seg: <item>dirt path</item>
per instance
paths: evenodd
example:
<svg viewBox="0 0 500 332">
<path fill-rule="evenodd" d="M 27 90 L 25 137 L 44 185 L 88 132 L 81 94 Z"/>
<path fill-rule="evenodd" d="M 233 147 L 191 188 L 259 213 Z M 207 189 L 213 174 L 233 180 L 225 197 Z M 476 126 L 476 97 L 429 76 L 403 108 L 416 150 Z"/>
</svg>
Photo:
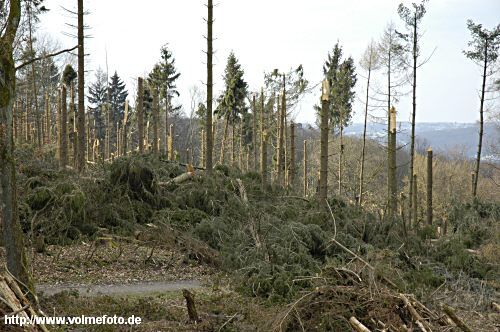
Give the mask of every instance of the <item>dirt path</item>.
<svg viewBox="0 0 500 332">
<path fill-rule="evenodd" d="M 37 285 L 37 292 L 43 292 L 44 296 L 50 296 L 65 291 L 77 290 L 81 296 L 115 295 L 136 295 L 153 293 L 178 291 L 184 289 L 194 289 L 202 287 L 200 281 L 196 280 L 185 280 L 183 281 L 174 281 L 170 282 L 162 281 L 146 281 L 128 284 L 93 285 L 73 285 L 69 284 L 51 285 Z"/>
</svg>

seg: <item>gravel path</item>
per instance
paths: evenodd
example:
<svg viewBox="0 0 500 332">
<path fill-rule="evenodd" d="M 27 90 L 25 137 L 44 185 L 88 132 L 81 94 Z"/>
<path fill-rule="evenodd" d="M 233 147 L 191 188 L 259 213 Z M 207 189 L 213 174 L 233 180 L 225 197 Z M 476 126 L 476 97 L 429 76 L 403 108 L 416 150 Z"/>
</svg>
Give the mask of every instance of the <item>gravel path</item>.
<svg viewBox="0 0 500 332">
<path fill-rule="evenodd" d="M 49 285 L 37 285 L 37 292 L 43 292 L 44 296 L 50 296 L 65 291 L 77 290 L 81 296 L 115 295 L 134 295 L 178 291 L 184 289 L 194 289 L 202 287 L 200 281 L 196 280 L 185 280 L 183 281 L 178 281 L 168 282 L 160 281 L 142 282 L 126 284 L 94 285 L 73 285 L 69 284 Z"/>
</svg>

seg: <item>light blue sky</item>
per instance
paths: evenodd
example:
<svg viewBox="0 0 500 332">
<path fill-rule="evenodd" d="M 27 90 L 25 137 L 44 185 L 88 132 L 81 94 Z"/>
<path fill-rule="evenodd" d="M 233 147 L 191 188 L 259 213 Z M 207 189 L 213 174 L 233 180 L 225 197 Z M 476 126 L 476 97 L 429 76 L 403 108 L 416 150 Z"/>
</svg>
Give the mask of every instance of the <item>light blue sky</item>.
<svg viewBox="0 0 500 332">
<path fill-rule="evenodd" d="M 401 23 L 397 15 L 397 7 L 401 0 L 310 0 L 306 1 L 296 0 L 216 0 L 214 34 L 217 39 L 214 45 L 216 50 L 215 63 L 216 92 L 223 88 L 221 79 L 228 53 L 234 51 L 245 71 L 245 77 L 252 90 L 258 90 L 263 83 L 263 72 L 277 68 L 285 70 L 303 63 L 306 77 L 313 85 L 322 79 L 322 65 L 327 55 L 338 39 L 343 46 L 345 54 L 353 56 L 357 65 L 364 50 L 372 38 L 377 40 L 391 19 L 401 30 Z M 204 38 L 206 9 L 204 0 L 144 0 L 140 1 L 98 0 L 85 0 L 85 7 L 90 13 L 85 20 L 91 28 L 88 33 L 94 37 L 87 40 L 88 69 L 105 68 L 107 50 L 110 74 L 116 70 L 125 81 L 131 94 L 135 94 L 134 77 L 147 74 L 158 59 L 160 46 L 168 42 L 175 56 L 177 67 L 182 74 L 177 84 L 182 95 L 179 101 L 187 112 L 190 108 L 190 88 L 195 85 L 204 90 L 203 82 L 206 78 L 205 53 L 206 43 Z M 417 92 L 417 121 L 434 122 L 474 122 L 478 117 L 478 99 L 477 90 L 480 86 L 480 73 L 477 67 L 461 53 L 470 38 L 465 22 L 469 18 L 490 28 L 500 22 L 500 0 L 430 0 L 422 25 L 424 36 L 422 42 L 424 56 L 436 49 L 434 56 L 418 73 Z M 76 43 L 60 32 L 71 30 L 64 23 L 74 23 L 74 19 L 61 9 L 62 5 L 73 9 L 77 1 L 46 0 L 46 6 L 52 10 L 43 16 L 40 25 L 40 33 L 48 33 L 63 46 L 71 46 Z M 297 121 L 314 122 L 313 104 L 319 99 L 319 91 L 305 98 L 295 111 Z M 411 100 L 404 97 L 398 104 L 399 120 L 405 121 L 409 119 Z M 362 121 L 363 105 L 356 101 L 354 122 Z M 365 82 L 360 76 L 357 87 L 358 96 L 362 98 Z M 87 82 L 95 77 L 93 72 L 89 72 Z"/>
</svg>

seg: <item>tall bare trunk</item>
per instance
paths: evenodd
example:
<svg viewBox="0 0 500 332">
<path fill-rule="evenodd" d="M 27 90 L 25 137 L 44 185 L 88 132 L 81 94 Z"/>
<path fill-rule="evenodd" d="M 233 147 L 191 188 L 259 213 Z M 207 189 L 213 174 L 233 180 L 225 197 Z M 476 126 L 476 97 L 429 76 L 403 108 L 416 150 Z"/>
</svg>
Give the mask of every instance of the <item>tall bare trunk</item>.
<svg viewBox="0 0 500 332">
<path fill-rule="evenodd" d="M 85 72 L 84 65 L 84 21 L 83 0 L 78 0 L 78 99 L 77 128 L 77 160 L 76 165 L 79 172 L 83 171 L 85 167 L 85 146 L 86 142 L 85 121 L 85 96 L 84 85 L 85 87 L 84 79 Z"/>
<path fill-rule="evenodd" d="M 159 154 L 159 134 L 158 130 L 159 118 L 159 103 L 158 92 L 154 88 L 153 95 L 153 119 L 154 117 L 153 124 L 153 153 L 158 156 Z"/>
<path fill-rule="evenodd" d="M 263 188 L 267 183 L 267 141 L 266 124 L 266 120 L 264 102 L 264 94 L 263 89 L 261 89 L 260 110 L 261 111 L 260 116 L 260 134 L 261 140 L 260 163 L 260 170 Z"/>
<path fill-rule="evenodd" d="M 413 75 L 412 98 L 412 109 L 411 132 L 410 155 L 410 166 L 409 177 L 410 181 L 409 190 L 409 197 L 412 197 L 413 190 L 416 190 L 416 186 L 413 180 L 412 176 L 414 173 L 415 146 L 415 133 L 416 105 L 416 87 L 417 55 L 417 17 L 415 12 L 413 36 Z M 409 199 L 409 215 L 408 222 L 412 222 L 412 199 Z M 414 224 L 416 224 L 417 216 L 415 216 Z"/>
<path fill-rule="evenodd" d="M 253 110 L 253 160 L 253 170 L 256 171 L 257 169 L 257 154 L 258 156 L 257 149 L 257 125 L 258 119 L 257 115 L 256 98 L 255 94 L 254 93 L 252 102 Z"/>
<path fill-rule="evenodd" d="M 45 135 L 46 133 L 45 139 L 45 143 L 50 144 L 52 139 L 51 126 L 51 117 L 50 104 L 50 100 L 48 92 L 47 92 L 45 96 L 45 121 L 46 123 L 45 128 L 46 126 Z"/>
<path fill-rule="evenodd" d="M 481 95 L 480 106 L 480 110 L 479 133 L 479 138 L 477 154 L 476 158 L 475 173 L 473 185 L 473 198 L 476 198 L 477 194 L 477 189 L 479 176 L 480 166 L 482 147 L 483 136 L 484 132 L 484 106 L 486 83 L 487 71 L 487 67 L 488 63 L 487 60 L 488 56 L 487 55 L 488 43 L 486 42 L 484 53 L 484 61 L 483 70 Z"/>
<path fill-rule="evenodd" d="M 211 172 L 212 168 L 213 141 L 212 130 L 212 110 L 213 88 L 213 77 L 212 73 L 213 67 L 212 61 L 213 53 L 213 48 L 212 44 L 213 40 L 212 32 L 213 24 L 213 0 L 208 0 L 207 36 L 207 103 L 206 126 L 206 155 L 205 160 L 206 168 L 207 172 Z"/>
<path fill-rule="evenodd" d="M 284 159 L 285 150 L 284 152 L 284 145 L 285 123 L 285 117 L 284 115 L 286 111 L 286 93 L 284 87 L 281 94 L 281 106 L 278 113 L 279 115 L 278 121 L 279 121 L 278 150 L 277 148 L 277 182 L 280 186 L 284 184 Z"/>
<path fill-rule="evenodd" d="M 362 147 L 360 173 L 358 199 L 357 202 L 361 207 L 363 202 L 364 170 L 365 158 L 366 140 L 367 124 L 368 116 L 369 94 L 369 90 L 371 75 L 371 63 L 368 68 L 367 84 L 365 102 L 364 126 Z M 371 53 L 370 56 L 371 58 Z"/>
</svg>

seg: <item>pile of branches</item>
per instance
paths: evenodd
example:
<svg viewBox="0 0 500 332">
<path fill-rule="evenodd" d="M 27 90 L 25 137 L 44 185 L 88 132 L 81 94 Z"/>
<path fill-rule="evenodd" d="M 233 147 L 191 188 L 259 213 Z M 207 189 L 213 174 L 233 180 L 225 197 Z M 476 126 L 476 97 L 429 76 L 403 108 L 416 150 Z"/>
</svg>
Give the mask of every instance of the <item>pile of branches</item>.
<svg viewBox="0 0 500 332">
<path fill-rule="evenodd" d="M 414 295 L 403 293 L 399 286 L 367 262 L 334 239 L 335 244 L 339 246 L 353 256 L 353 260 L 343 267 L 327 265 L 320 275 L 294 280 L 295 283 L 307 279 L 313 282 L 313 286 L 308 292 L 303 292 L 297 300 L 289 304 L 272 323 L 272 331 L 356 331 L 360 332 L 379 331 L 393 332 L 408 331 L 429 332 L 434 331 L 460 331 L 469 332 L 473 330 L 454 312 L 456 311 L 446 304 L 441 304 L 438 309 L 431 309 L 418 300 Z"/>
</svg>

